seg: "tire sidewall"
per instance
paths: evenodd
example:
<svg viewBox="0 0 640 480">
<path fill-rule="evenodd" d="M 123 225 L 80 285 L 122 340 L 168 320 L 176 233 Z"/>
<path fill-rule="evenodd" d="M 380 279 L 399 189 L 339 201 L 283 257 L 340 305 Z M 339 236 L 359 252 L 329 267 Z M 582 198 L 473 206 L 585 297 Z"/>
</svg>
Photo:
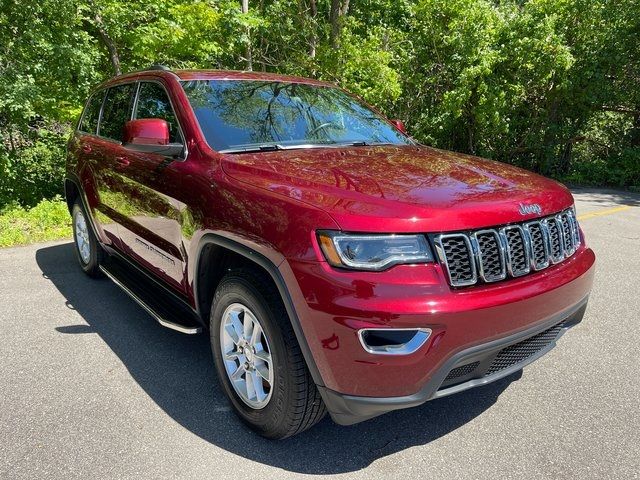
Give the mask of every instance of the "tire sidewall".
<svg viewBox="0 0 640 480">
<path fill-rule="evenodd" d="M 288 405 L 290 385 L 286 372 L 287 349 L 272 311 L 265 300 L 253 286 L 241 278 L 235 277 L 227 281 L 223 281 L 216 293 L 211 313 L 210 336 L 212 350 L 219 381 L 233 407 L 242 420 L 255 430 L 268 437 L 270 432 L 282 430 L 281 424 Z M 259 321 L 270 347 L 274 374 L 274 381 L 272 395 L 267 405 L 261 409 L 253 409 L 242 401 L 236 392 L 228 377 L 224 364 L 220 342 L 220 327 L 222 320 L 222 315 L 228 306 L 234 303 L 240 303 L 247 307 L 256 317 Z"/>
</svg>

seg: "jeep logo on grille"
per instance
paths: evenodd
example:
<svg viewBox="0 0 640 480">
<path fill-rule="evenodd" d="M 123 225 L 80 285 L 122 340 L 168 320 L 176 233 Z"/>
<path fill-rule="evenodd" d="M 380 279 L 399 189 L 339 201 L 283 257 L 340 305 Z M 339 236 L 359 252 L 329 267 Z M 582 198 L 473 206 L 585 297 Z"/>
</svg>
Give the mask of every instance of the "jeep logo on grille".
<svg viewBox="0 0 640 480">
<path fill-rule="evenodd" d="M 524 216 L 525 215 L 532 214 L 534 213 L 539 215 L 543 212 L 539 204 L 520 204 L 519 206 L 519 210 L 520 214 Z"/>
</svg>

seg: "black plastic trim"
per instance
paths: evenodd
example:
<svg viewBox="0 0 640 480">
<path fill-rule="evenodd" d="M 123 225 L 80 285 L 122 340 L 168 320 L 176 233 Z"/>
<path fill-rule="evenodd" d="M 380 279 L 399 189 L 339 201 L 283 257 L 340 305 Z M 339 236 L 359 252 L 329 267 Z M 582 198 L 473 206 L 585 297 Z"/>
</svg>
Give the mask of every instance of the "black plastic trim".
<svg viewBox="0 0 640 480">
<path fill-rule="evenodd" d="M 290 319 L 295 334 L 306 362 L 308 368 L 316 385 L 321 388 L 324 384 L 321 375 L 302 329 L 301 324 L 285 281 L 279 269 L 273 262 L 263 255 L 251 248 L 241 243 L 218 234 L 208 233 L 203 236 L 198 245 L 198 252 L 195 261 L 195 265 L 199 265 L 201 253 L 207 244 L 213 244 L 230 250 L 250 260 L 266 270 L 271 276 L 277 287 Z M 195 271 L 193 288 L 195 300 L 195 304 L 199 311 L 200 305 L 198 294 L 198 284 L 197 286 L 198 273 Z M 200 318 L 204 318 L 202 312 L 198 312 Z"/>
<path fill-rule="evenodd" d="M 472 347 L 451 356 L 427 383 L 415 394 L 397 397 L 366 397 L 346 395 L 321 387 L 320 391 L 331 416 L 336 423 L 343 425 L 351 425 L 394 410 L 417 406 L 427 401 L 456 393 L 475 387 L 487 384 L 508 376 L 541 357 L 554 347 L 558 339 L 570 328 L 576 325 L 582 320 L 588 301 L 588 295 L 575 305 L 553 316 L 543 323 L 506 337 Z M 454 368 L 469 362 L 478 355 L 495 351 L 525 340 L 563 321 L 565 322 L 557 338 L 540 352 L 513 366 L 487 377 L 472 380 L 442 390 L 438 390 L 449 372 Z"/>
<path fill-rule="evenodd" d="M 89 220 L 89 224 L 96 239 L 99 241 L 99 237 L 97 229 L 95 225 L 94 219 L 85 194 L 84 190 L 81 185 L 80 179 L 73 173 L 67 171 L 64 181 L 64 186 L 65 198 L 69 206 L 69 201 L 66 183 L 68 181 L 72 182 L 75 186 L 78 192 L 78 196 L 80 199 L 84 209 L 87 214 Z M 71 206 L 69 210 L 71 214 Z"/>
<path fill-rule="evenodd" d="M 115 256 L 129 268 L 134 270 L 139 274 L 144 276 L 146 280 L 166 294 L 169 295 L 172 301 L 179 303 L 185 308 L 189 310 L 197 321 L 204 326 L 204 322 L 199 314 L 179 292 L 175 291 L 168 286 L 160 279 L 159 279 L 142 267 L 137 264 L 120 251 L 112 248 L 110 248 L 110 255 Z"/>
</svg>

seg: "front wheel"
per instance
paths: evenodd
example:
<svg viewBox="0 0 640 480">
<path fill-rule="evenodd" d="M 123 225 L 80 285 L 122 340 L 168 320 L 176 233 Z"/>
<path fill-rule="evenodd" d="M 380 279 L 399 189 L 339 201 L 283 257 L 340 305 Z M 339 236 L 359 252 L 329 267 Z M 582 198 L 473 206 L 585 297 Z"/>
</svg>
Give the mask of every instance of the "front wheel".
<svg viewBox="0 0 640 480">
<path fill-rule="evenodd" d="M 79 201 L 76 201 L 72 209 L 72 220 L 73 232 L 76 255 L 83 271 L 88 275 L 95 278 L 102 276 L 99 266 L 103 258 L 103 252 L 88 222 L 87 215 Z"/>
<path fill-rule="evenodd" d="M 237 415 L 251 428 L 267 438 L 282 439 L 298 433 L 312 426 L 324 417 L 326 409 L 308 370 L 280 296 L 268 277 L 260 273 L 249 270 L 238 270 L 225 275 L 217 289 L 212 306 L 210 332 L 212 349 L 219 380 Z"/>
</svg>

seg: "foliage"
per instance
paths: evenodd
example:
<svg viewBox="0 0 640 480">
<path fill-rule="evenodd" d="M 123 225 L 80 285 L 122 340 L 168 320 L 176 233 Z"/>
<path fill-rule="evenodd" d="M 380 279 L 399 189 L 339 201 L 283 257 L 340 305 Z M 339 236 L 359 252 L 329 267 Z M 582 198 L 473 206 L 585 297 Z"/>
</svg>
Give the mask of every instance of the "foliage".
<svg viewBox="0 0 640 480">
<path fill-rule="evenodd" d="M 31 209 L 25 209 L 17 205 L 7 205 L 0 212 L 0 247 L 10 246 L 42 241 L 53 240 L 61 238 L 69 238 L 71 234 L 71 220 L 66 202 L 59 197 L 55 197 L 51 200 L 44 200 Z"/>
<path fill-rule="evenodd" d="M 267 0 L 249 0 L 249 10 L 243 13 L 240 0 L 1 0 L 0 11 L 0 205 L 15 201 L 28 207 L 60 193 L 65 137 L 92 86 L 117 72 L 143 68 L 158 62 L 177 68 L 209 68 L 252 69 L 309 76 L 333 81 L 371 102 L 389 116 L 404 120 L 414 138 L 433 145 L 502 160 L 553 176 L 623 186 L 639 185 L 638 164 L 640 137 L 640 3 L 636 0 Z"/>
<path fill-rule="evenodd" d="M 65 145 L 69 132 L 68 128 L 59 126 L 42 127 L 31 129 L 28 135 L 20 138 L 22 144 L 11 150 L 3 152 L 0 148 L 0 206 L 14 202 L 23 205 L 34 206 L 44 198 L 52 198 L 63 193 L 64 160 L 65 156 Z"/>
</svg>

